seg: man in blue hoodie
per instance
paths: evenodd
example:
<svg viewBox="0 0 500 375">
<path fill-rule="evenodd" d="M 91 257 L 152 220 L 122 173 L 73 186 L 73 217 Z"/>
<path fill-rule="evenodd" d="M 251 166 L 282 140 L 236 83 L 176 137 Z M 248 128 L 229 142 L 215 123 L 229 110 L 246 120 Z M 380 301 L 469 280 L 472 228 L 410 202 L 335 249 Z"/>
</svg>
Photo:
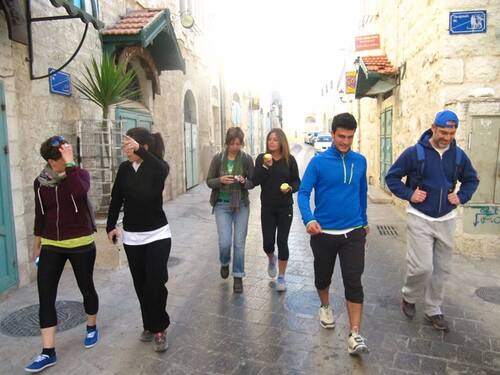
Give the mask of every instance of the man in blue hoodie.
<svg viewBox="0 0 500 375">
<path fill-rule="evenodd" d="M 334 142 L 329 149 L 311 159 L 306 169 L 298 193 L 298 203 L 307 232 L 312 236 L 310 242 L 314 257 L 315 284 L 321 303 L 319 311 L 319 318 L 321 326 L 328 329 L 334 328 L 335 322 L 329 300 L 329 289 L 337 255 L 339 256 L 350 324 L 350 333 L 348 339 L 348 352 L 353 355 L 369 351 L 364 339 L 360 334 L 361 319 L 364 294 L 361 279 L 364 269 L 365 243 L 368 230 L 367 215 L 367 197 L 366 160 L 364 156 L 351 150 L 353 139 L 357 126 L 355 118 L 350 113 L 343 113 L 334 117 L 332 123 L 332 137 Z M 314 188 L 315 211 L 311 213 L 310 202 L 310 195 Z"/>
<path fill-rule="evenodd" d="M 448 324 L 441 309 L 444 293 L 444 285 L 446 277 L 450 272 L 451 259 L 454 246 L 456 207 L 469 201 L 479 185 L 477 174 L 465 152 L 457 146 L 454 138 L 460 120 L 453 111 L 445 110 L 437 113 L 432 127 L 423 134 L 417 144 L 406 149 L 391 167 L 386 176 L 386 183 L 394 195 L 409 202 L 407 224 L 407 271 L 402 293 L 401 310 L 411 320 L 416 314 L 415 304 L 420 294 L 424 291 L 424 316 L 437 330 L 448 330 Z M 462 184 L 456 193 L 457 180 Z M 405 184 L 400 180 L 406 176 Z"/>
</svg>

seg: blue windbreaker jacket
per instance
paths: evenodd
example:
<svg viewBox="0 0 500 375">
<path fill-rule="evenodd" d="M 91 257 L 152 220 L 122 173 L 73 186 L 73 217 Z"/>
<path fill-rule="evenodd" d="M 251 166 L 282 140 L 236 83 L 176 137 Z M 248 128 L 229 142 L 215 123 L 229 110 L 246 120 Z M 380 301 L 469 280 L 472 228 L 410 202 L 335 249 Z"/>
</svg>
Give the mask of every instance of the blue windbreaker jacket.
<svg viewBox="0 0 500 375">
<path fill-rule="evenodd" d="M 333 146 L 327 150 L 311 159 L 304 174 L 298 193 L 298 203 L 304 224 L 308 223 L 313 220 L 317 221 L 323 229 L 339 230 L 363 226 L 367 226 L 367 184 L 366 173 L 367 165 L 365 157 L 358 153 L 351 151 L 343 155 Z M 310 195 L 314 188 L 315 209 L 313 214 L 310 207 Z"/>
<path fill-rule="evenodd" d="M 424 147 L 425 157 L 422 185 L 421 189 L 427 192 L 427 197 L 423 203 L 410 203 L 414 208 L 431 217 L 442 217 L 457 207 L 448 202 L 448 194 L 453 184 L 453 177 L 456 167 L 456 143 L 454 139 L 442 157 L 432 146 L 429 142 L 433 132 L 429 128 L 421 137 L 418 142 Z M 409 201 L 416 188 L 417 174 L 417 159 L 416 146 L 411 146 L 405 150 L 391 167 L 385 178 L 387 185 L 393 194 L 402 199 Z M 464 152 L 461 163 L 458 169 L 458 180 L 461 184 L 457 194 L 462 204 L 468 202 L 478 187 L 479 180 L 470 160 Z M 405 176 L 407 177 L 406 185 L 400 180 Z"/>
</svg>

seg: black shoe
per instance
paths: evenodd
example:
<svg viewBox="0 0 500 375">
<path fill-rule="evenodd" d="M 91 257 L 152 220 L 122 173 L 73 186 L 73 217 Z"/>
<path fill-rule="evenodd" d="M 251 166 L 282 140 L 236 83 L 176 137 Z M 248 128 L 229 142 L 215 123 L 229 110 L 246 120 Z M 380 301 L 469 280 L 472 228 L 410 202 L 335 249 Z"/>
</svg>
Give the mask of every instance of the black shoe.
<svg viewBox="0 0 500 375">
<path fill-rule="evenodd" d="M 233 292 L 236 293 L 242 293 L 243 291 L 243 287 L 242 278 L 240 277 L 234 277 Z"/>
<path fill-rule="evenodd" d="M 448 322 L 447 322 L 442 314 L 439 314 L 431 316 L 424 314 L 425 319 L 430 322 L 435 329 L 443 331 L 448 331 L 449 329 Z"/>
<path fill-rule="evenodd" d="M 223 279 L 227 279 L 229 275 L 229 265 L 225 265 L 227 266 L 221 266 L 220 270 L 220 274 Z"/>
<path fill-rule="evenodd" d="M 415 304 L 407 302 L 404 298 L 403 298 L 401 302 L 401 310 L 406 317 L 410 319 L 412 319 L 415 317 L 416 311 Z"/>
</svg>

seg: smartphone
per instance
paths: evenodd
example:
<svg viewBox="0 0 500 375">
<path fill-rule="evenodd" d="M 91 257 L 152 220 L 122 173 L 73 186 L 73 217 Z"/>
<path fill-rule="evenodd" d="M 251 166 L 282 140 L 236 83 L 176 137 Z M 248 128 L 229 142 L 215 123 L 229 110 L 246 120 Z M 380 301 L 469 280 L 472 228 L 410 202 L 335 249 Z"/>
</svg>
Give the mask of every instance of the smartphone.
<svg viewBox="0 0 500 375">
<path fill-rule="evenodd" d="M 114 244 L 116 245 L 118 241 L 117 236 L 118 235 L 113 235 L 112 240 L 113 244 Z"/>
</svg>

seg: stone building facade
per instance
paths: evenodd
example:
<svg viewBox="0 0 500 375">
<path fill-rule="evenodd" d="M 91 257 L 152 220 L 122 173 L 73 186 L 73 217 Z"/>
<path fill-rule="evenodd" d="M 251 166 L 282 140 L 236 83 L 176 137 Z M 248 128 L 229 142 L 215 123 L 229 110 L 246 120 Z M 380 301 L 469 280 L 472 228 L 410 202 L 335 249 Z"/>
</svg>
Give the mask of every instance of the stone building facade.
<svg viewBox="0 0 500 375">
<path fill-rule="evenodd" d="M 405 148 L 415 144 L 420 135 L 432 124 L 435 113 L 445 108 L 456 111 L 461 122 L 457 132 L 457 141 L 470 157 L 478 171 L 481 181 L 479 189 L 472 201 L 459 210 L 457 250 L 479 255 L 498 256 L 500 237 L 500 181 L 498 172 L 500 121 L 500 2 L 480 0 L 455 1 L 363 0 L 363 23 L 359 35 L 380 34 L 380 48 L 359 53 L 356 99 L 352 112 L 358 117 L 360 125 L 360 149 L 369 161 L 368 173 L 371 184 L 385 189 L 384 178 L 387 168 L 401 153 Z M 452 35 L 449 31 L 450 11 L 487 11 L 487 25 L 485 32 Z M 360 91 L 360 79 L 369 84 Z M 397 204 L 405 204 L 396 198 Z M 369 83 L 370 76 L 375 78 Z"/>
<path fill-rule="evenodd" d="M 110 120 L 123 120 L 129 127 L 146 124 L 154 132 L 160 132 L 165 140 L 166 158 L 171 167 L 165 190 L 165 199 L 171 199 L 203 181 L 208 167 L 206 160 L 221 147 L 223 123 L 220 80 L 219 73 L 212 65 L 207 52 L 206 36 L 210 31 L 206 22 L 207 3 L 203 1 L 165 0 L 102 0 L 84 2 L 90 14 L 90 3 L 98 6 L 95 18 L 104 24 L 104 31 L 117 24 L 121 17 L 137 12 L 168 9 L 172 29 L 175 33 L 175 41 L 185 64 L 185 70 L 158 70 L 156 79 L 152 70 L 142 55 L 131 58 L 130 65 L 137 73 L 137 83 L 143 93 L 140 100 L 122 103 L 111 109 Z M 88 124 L 101 120 L 101 109 L 87 100 L 73 87 L 71 96 L 54 95 L 49 90 L 48 78 L 31 81 L 29 71 L 29 55 L 27 46 L 12 39 L 10 9 L 0 9 L 0 97 L 2 108 L 0 120 L 0 144 L 5 151 L 0 159 L 2 169 L 0 191 L 3 203 L 0 207 L 3 228 L 0 232 L 0 265 L 0 292 L 17 285 L 24 285 L 34 278 L 35 270 L 31 257 L 34 210 L 33 181 L 45 163 L 39 155 L 39 144 L 52 135 L 61 133 L 73 141 Z M 79 18 L 32 23 L 33 51 L 32 65 L 35 75 L 47 74 L 47 68 L 59 68 L 76 49 L 86 26 Z M 98 61 L 103 54 L 102 33 L 90 26 L 85 39 L 74 60 L 62 70 L 75 78 L 81 78 L 84 64 L 88 64 L 94 56 Z M 99 251 L 97 265 L 103 267 L 115 267 L 125 263 L 115 248 L 107 243 L 103 227 L 99 226 L 96 240 Z M 30 0 L 32 17 L 66 16 L 69 12 L 56 1 Z M 188 29 L 181 27 L 181 19 L 186 13 L 194 18 L 195 27 Z M 25 15 L 24 2 L 19 2 L 20 15 Z"/>
</svg>

